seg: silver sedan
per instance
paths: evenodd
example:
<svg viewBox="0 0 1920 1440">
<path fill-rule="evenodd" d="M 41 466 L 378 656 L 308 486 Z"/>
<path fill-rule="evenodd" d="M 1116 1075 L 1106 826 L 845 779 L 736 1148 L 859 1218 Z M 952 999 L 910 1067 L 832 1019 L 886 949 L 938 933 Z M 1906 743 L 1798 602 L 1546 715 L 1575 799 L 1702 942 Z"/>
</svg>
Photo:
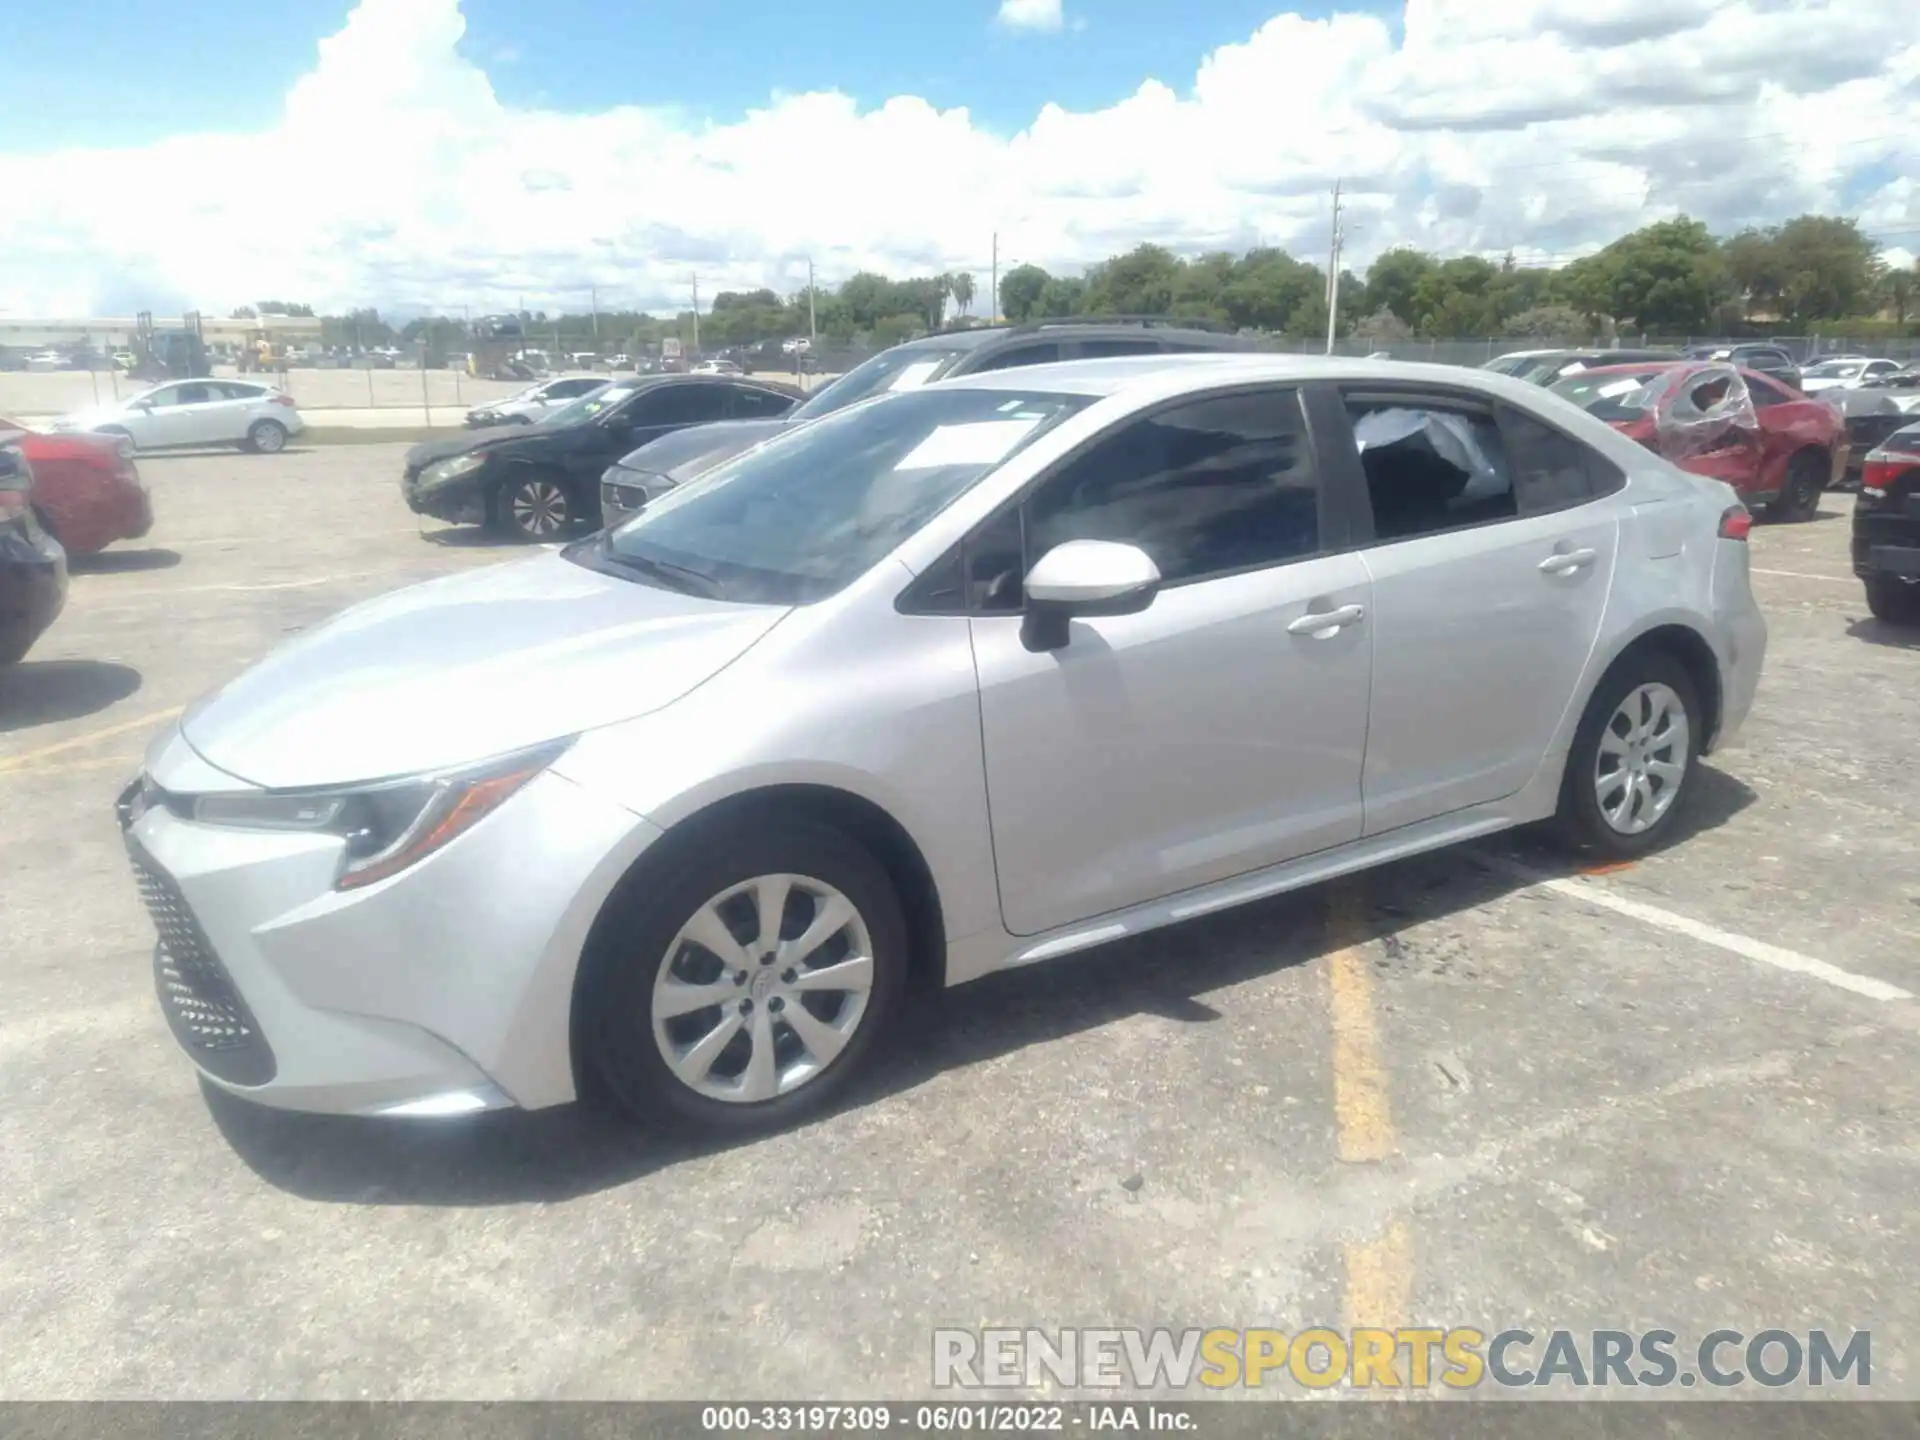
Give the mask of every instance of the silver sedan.
<svg viewBox="0 0 1920 1440">
<path fill-rule="evenodd" d="M 119 806 L 128 849 L 156 926 L 160 1005 L 185 1052 L 213 1083 L 270 1105 L 415 1117 L 569 1102 L 588 1079 L 637 1113 L 717 1132 L 782 1126 L 830 1101 L 889 1036 L 910 976 L 954 985 L 1526 822 L 1555 818 L 1572 841 L 1605 856 L 1634 856 L 1675 836 L 1703 754 L 1731 740 L 1753 701 L 1767 636 L 1749 587 L 1747 515 L 1727 486 L 1683 472 L 1541 389 L 1488 371 L 1237 354 L 1112 360 L 995 372 L 877 398 L 778 437 L 566 551 L 424 584 L 351 609 L 242 674 L 157 739 Z"/>
</svg>

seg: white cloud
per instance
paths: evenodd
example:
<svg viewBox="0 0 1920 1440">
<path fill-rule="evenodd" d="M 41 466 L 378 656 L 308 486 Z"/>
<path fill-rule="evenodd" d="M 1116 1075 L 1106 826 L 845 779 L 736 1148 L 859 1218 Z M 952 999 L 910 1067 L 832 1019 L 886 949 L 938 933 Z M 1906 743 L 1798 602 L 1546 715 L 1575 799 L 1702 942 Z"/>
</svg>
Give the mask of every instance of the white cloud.
<svg viewBox="0 0 1920 1440">
<path fill-rule="evenodd" d="M 1849 210 L 1896 245 L 1920 237 L 1920 40 L 1886 27 L 1858 0 L 1512 0 L 1407 0 L 1402 28 L 1370 10 L 1311 20 L 1290 12 L 1095 111 L 1048 105 L 1012 135 L 909 95 L 864 108 L 838 92 L 783 95 L 725 124 L 641 104 L 581 115 L 503 105 L 482 67 L 463 53 L 459 0 L 362 0 L 262 134 L 176 137 L 139 147 L 0 159 L 0 193 L 34 200 L 0 207 L 0 310 L 111 314 L 195 304 L 212 312 L 265 297 L 393 308 L 581 305 L 594 284 L 604 305 L 678 306 L 697 268 L 702 294 L 763 284 L 798 289 L 810 254 L 826 284 L 861 269 L 971 268 L 984 288 L 992 234 L 1003 260 L 1069 268 L 1150 238 L 1187 252 L 1274 242 L 1314 256 L 1325 248 L 1328 188 L 1344 176 L 1352 263 L 1402 242 L 1445 253 L 1512 251 L 1535 263 L 1585 252 L 1632 226 L 1685 210 L 1723 229 L 1811 210 Z"/>
<path fill-rule="evenodd" d="M 1064 23 L 1062 0 L 1001 0 L 997 14 L 998 23 L 1009 28 L 1039 31 L 1059 31 Z"/>
</svg>

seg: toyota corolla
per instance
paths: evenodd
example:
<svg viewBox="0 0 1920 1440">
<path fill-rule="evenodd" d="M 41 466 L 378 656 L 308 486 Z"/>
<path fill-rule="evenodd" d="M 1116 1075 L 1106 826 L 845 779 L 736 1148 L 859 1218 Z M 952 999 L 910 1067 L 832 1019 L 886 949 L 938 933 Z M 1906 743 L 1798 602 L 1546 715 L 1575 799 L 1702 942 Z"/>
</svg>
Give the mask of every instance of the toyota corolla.
<svg viewBox="0 0 1920 1440">
<path fill-rule="evenodd" d="M 888 1038 L 910 979 L 957 984 L 1526 822 L 1554 818 L 1574 841 L 1605 856 L 1633 856 L 1676 836 L 1702 755 L 1731 740 L 1753 701 L 1767 636 L 1748 584 L 1747 513 L 1726 484 L 1687 473 L 1541 389 L 1496 374 L 1383 362 L 1223 356 L 1113 360 L 993 372 L 873 399 L 777 438 L 656 501 L 627 523 L 552 554 L 436 581 L 363 604 L 295 640 L 194 707 L 154 744 L 119 807 L 126 843 L 160 938 L 155 963 L 161 1007 L 184 1050 L 213 1083 L 265 1103 L 323 1111 L 419 1116 L 566 1103 L 591 1084 L 637 1112 L 713 1131 L 781 1126 L 830 1101 Z"/>
</svg>

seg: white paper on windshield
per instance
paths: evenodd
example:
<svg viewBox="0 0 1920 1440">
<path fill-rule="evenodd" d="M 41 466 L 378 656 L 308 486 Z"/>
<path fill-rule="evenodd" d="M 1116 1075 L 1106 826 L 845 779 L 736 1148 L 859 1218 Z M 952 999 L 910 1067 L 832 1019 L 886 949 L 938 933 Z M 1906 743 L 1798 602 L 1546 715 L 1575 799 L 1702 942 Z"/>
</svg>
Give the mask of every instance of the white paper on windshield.
<svg viewBox="0 0 1920 1440">
<path fill-rule="evenodd" d="M 919 388 L 925 385 L 945 361 L 939 359 L 929 361 L 917 362 L 904 368 L 888 388 L 892 391 L 901 391 Z"/>
<path fill-rule="evenodd" d="M 999 463 L 1039 422 L 1038 417 L 978 422 L 937 427 L 895 465 L 897 471 L 928 469 L 959 465 L 984 466 Z"/>
<path fill-rule="evenodd" d="M 1564 366 L 1559 373 L 1563 376 L 1568 376 L 1584 372 L 1588 367 L 1582 362 L 1575 361 Z"/>
<path fill-rule="evenodd" d="M 1606 383 L 1596 390 L 1597 397 L 1611 398 L 1633 392 L 1642 388 L 1644 381 L 1628 378 Z"/>
</svg>

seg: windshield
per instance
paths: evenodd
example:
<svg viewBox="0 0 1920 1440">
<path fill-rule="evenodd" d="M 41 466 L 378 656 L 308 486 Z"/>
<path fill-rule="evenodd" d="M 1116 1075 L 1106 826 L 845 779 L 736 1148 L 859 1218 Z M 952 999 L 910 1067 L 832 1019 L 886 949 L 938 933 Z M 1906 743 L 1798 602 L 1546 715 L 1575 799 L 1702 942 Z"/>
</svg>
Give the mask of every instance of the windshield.
<svg viewBox="0 0 1920 1440">
<path fill-rule="evenodd" d="M 616 385 L 609 383 L 595 389 L 550 412 L 537 423 L 543 426 L 556 427 L 584 421 L 612 408 L 632 394 L 637 387 L 632 385 Z"/>
<path fill-rule="evenodd" d="M 1518 353 L 1495 358 L 1485 363 L 1482 367 L 1497 373 L 1516 376 L 1535 367 L 1541 363 L 1541 358 L 1538 354 L 1526 353 Z"/>
<path fill-rule="evenodd" d="M 878 354 L 840 377 L 791 412 L 790 419 L 797 421 L 813 420 L 883 392 L 915 389 L 943 377 L 966 352 L 965 348 L 899 347 Z"/>
<path fill-rule="evenodd" d="M 1865 367 L 1863 362 L 1829 361 L 1809 367 L 1804 373 L 1807 378 L 1827 378 L 1844 379 L 1853 378 L 1861 374 Z"/>
<path fill-rule="evenodd" d="M 1091 397 L 984 389 L 960 389 L 893 394 L 786 433 L 667 494 L 597 542 L 600 563 L 633 570 L 663 584 L 751 604 L 807 604 L 834 593 L 864 573 L 980 479 L 1047 430 L 1091 403 Z"/>
<path fill-rule="evenodd" d="M 1663 372 L 1658 369 L 1630 374 L 1579 374 L 1560 381 L 1550 388 L 1550 392 L 1568 400 L 1602 420 L 1620 422 L 1636 419 L 1647 409 L 1651 381 Z"/>
</svg>

